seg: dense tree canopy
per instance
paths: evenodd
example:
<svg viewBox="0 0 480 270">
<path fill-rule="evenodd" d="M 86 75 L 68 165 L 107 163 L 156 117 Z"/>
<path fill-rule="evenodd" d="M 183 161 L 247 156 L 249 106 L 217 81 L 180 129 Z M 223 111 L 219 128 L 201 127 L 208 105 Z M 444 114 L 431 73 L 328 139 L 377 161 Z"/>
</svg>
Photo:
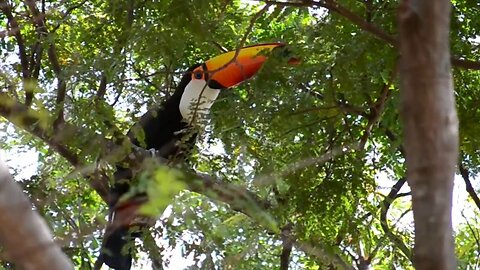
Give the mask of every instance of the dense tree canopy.
<svg viewBox="0 0 480 270">
<path fill-rule="evenodd" d="M 392 269 L 412 267 L 413 229 L 409 189 L 405 185 L 406 170 L 399 111 L 397 28 L 397 1 L 306 1 L 231 1 L 227 0 L 97 1 L 0 0 L 0 144 L 13 164 L 23 164 L 19 151 L 36 157 L 33 176 L 26 175 L 21 165 L 13 173 L 54 233 L 54 237 L 78 269 L 91 269 L 97 257 L 108 215 L 106 186 L 114 163 L 122 159 L 130 148 L 122 136 L 149 107 L 157 106 L 171 94 L 184 70 L 224 51 L 262 42 L 285 42 L 302 61 L 300 66 L 291 67 L 273 56 L 257 76 L 246 84 L 224 91 L 214 105 L 192 158 L 182 168 L 176 169 L 146 161 L 138 185 L 148 185 L 151 200 L 143 211 L 161 217 L 141 244 L 138 264 L 170 265 L 172 253 L 180 253 L 201 269 L 279 269 L 337 269 Z M 452 1 L 450 45 L 455 94 L 460 125 L 459 181 L 465 181 L 470 196 L 461 222 L 455 227 L 456 249 L 459 267 L 467 269 L 476 269 L 480 254 L 479 207 L 476 179 L 480 162 L 478 153 L 480 120 L 478 86 L 480 64 L 479 59 L 480 5 L 476 0 Z M 11 264 L 2 256 L 3 267 L 10 268 Z"/>
</svg>

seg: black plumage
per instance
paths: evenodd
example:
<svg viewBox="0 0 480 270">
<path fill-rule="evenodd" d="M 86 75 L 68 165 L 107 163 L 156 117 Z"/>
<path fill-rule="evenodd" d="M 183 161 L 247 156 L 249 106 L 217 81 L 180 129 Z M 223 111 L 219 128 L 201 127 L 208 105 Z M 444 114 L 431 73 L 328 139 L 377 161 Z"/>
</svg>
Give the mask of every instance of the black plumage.
<svg viewBox="0 0 480 270">
<path fill-rule="evenodd" d="M 158 109 L 149 111 L 142 116 L 138 123 L 131 128 L 127 135 L 133 144 L 146 149 L 155 149 L 162 157 L 167 158 L 183 159 L 193 147 L 195 143 L 196 135 L 192 126 L 184 120 L 180 112 L 179 104 L 186 86 L 190 82 L 192 77 L 191 72 L 200 65 L 195 65 L 188 69 L 182 78 L 173 95 L 168 98 Z M 101 254 L 101 257 L 108 266 L 116 270 L 128 270 L 131 268 L 132 258 L 131 252 L 125 252 L 124 247 L 135 237 L 139 237 L 141 234 L 137 231 L 131 236 L 128 226 L 123 226 L 107 233 L 105 237 Z M 125 167 L 117 166 L 114 175 L 114 185 L 111 191 L 111 197 L 110 208 L 114 209 L 120 197 L 124 194 L 129 191 L 132 178 L 132 173 L 130 169 Z"/>
</svg>

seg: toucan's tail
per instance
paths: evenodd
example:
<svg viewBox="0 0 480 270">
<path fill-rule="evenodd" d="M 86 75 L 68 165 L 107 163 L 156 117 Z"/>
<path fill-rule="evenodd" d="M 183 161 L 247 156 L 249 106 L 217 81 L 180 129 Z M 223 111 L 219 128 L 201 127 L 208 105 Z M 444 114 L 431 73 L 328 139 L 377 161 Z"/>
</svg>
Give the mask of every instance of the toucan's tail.
<svg viewBox="0 0 480 270">
<path fill-rule="evenodd" d="M 128 246 L 133 246 L 133 239 L 130 235 L 128 227 L 124 227 L 120 228 L 117 228 L 110 233 L 105 236 L 103 246 L 100 255 L 104 263 L 108 265 L 111 268 L 117 270 L 130 270 L 132 262 L 132 256 Z"/>
<path fill-rule="evenodd" d="M 117 170 L 114 175 L 115 179 L 115 183 L 110 192 L 112 198 L 109 203 L 111 212 L 110 217 L 110 223 L 107 227 L 104 237 L 100 257 L 101 261 L 106 264 L 111 268 L 115 270 L 130 270 L 132 262 L 132 252 L 134 252 L 134 239 L 140 237 L 142 233 L 140 228 L 143 228 L 144 224 L 135 220 L 138 216 L 138 208 L 148 199 L 143 194 L 139 194 L 119 203 L 119 198 L 129 190 L 129 182 L 125 180 L 132 179 L 132 174 L 130 169 L 117 166 Z"/>
</svg>

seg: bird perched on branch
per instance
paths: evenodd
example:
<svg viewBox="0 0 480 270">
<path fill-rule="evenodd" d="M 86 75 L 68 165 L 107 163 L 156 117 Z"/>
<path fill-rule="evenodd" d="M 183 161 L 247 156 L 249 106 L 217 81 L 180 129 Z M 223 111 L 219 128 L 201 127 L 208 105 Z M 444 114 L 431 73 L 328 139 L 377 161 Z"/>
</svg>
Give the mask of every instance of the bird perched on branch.
<svg viewBox="0 0 480 270">
<path fill-rule="evenodd" d="M 146 149 L 153 149 L 163 157 L 180 159 L 187 155 L 195 143 L 198 119 L 201 115 L 206 114 L 222 90 L 235 86 L 248 79 L 258 72 L 270 53 L 275 50 L 283 50 L 280 56 L 287 57 L 290 64 L 295 64 L 299 61 L 291 56 L 283 43 L 268 43 L 245 47 L 219 55 L 203 63 L 192 66 L 185 72 L 174 94 L 155 110 L 147 112 L 133 128 L 129 131 L 128 136 L 132 143 Z M 114 226 L 106 231 L 100 257 L 102 261 L 115 270 L 129 270 L 132 262 L 132 254 L 124 248 L 133 238 L 141 235 L 137 232 L 129 236 L 129 229 L 132 225 L 135 212 L 144 200 L 132 198 L 125 201 L 119 199 L 123 194 L 128 193 L 133 176 L 131 169 L 118 166 L 114 176 L 115 182 L 111 191 L 112 199 L 110 205 L 112 213 L 111 223 L 115 224 L 116 220 L 121 220 L 120 225 Z"/>
</svg>

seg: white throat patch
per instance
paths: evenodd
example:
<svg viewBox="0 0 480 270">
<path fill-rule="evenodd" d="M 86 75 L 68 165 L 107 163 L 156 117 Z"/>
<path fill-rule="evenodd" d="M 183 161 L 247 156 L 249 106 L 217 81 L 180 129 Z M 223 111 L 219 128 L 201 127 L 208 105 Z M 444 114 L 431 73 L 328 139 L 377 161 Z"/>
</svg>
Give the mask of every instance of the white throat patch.
<svg viewBox="0 0 480 270">
<path fill-rule="evenodd" d="M 203 114 L 206 114 L 221 91 L 218 89 L 213 89 L 207 86 L 205 80 L 198 80 L 192 79 L 186 86 L 181 98 L 179 107 L 181 115 L 186 121 L 190 123 L 194 117 L 197 118 Z"/>
</svg>

